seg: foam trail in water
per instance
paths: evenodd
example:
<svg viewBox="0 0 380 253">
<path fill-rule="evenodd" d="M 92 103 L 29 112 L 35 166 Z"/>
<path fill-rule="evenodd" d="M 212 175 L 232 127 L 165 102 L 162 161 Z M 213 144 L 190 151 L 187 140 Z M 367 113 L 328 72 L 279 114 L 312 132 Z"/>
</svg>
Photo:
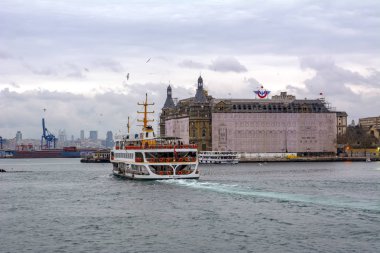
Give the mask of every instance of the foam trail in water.
<svg viewBox="0 0 380 253">
<path fill-rule="evenodd" d="M 339 199 L 323 196 L 315 196 L 296 194 L 286 193 L 272 192 L 256 191 L 252 189 L 248 188 L 242 188 L 237 185 L 231 185 L 212 182 L 207 182 L 195 180 L 164 180 L 160 182 L 179 185 L 193 188 L 198 189 L 208 190 L 216 192 L 240 195 L 245 196 L 257 197 L 266 198 L 276 199 L 284 201 L 295 202 L 299 202 L 322 205 L 350 208 L 367 210 L 374 211 L 380 211 L 380 201 L 372 202 L 361 200 L 359 201 L 355 199 Z"/>
</svg>

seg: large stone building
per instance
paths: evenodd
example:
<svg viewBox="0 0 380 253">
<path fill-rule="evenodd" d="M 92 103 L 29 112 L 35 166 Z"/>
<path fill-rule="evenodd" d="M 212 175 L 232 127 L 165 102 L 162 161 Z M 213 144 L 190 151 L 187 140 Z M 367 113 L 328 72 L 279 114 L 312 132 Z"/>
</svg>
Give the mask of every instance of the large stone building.
<svg viewBox="0 0 380 253">
<path fill-rule="evenodd" d="M 172 97 L 172 91 L 170 85 L 167 90 L 167 98 L 166 100 L 160 116 L 160 136 L 176 136 L 181 138 L 184 143 L 196 143 L 201 150 L 212 150 L 211 133 L 211 121 L 213 98 L 207 94 L 203 88 L 203 81 L 202 76 L 198 78 L 197 90 L 195 96 L 190 98 L 181 100 L 175 106 Z"/>
<path fill-rule="evenodd" d="M 360 118 L 359 121 L 359 125 L 364 129 L 368 129 L 372 127 L 380 128 L 380 116 L 378 117 L 374 117 Z"/>
<path fill-rule="evenodd" d="M 194 97 L 181 100 L 175 106 L 171 97 L 171 87 L 169 86 L 167 92 L 167 99 L 160 115 L 160 136 L 176 136 L 182 138 L 184 143 L 196 143 L 200 150 L 217 150 L 224 151 L 231 150 L 241 152 L 259 153 L 268 152 L 283 152 L 318 154 L 330 154 L 336 152 L 337 136 L 338 132 L 343 133 L 347 126 L 347 114 L 343 112 L 335 112 L 328 107 L 323 99 L 308 100 L 304 99 L 300 100 L 284 92 L 269 99 L 217 99 L 208 95 L 203 88 L 203 80 L 199 76 L 197 90 Z"/>
<path fill-rule="evenodd" d="M 380 141 L 380 116 L 376 117 L 359 118 L 359 126 L 364 130 L 370 135 L 376 138 L 379 143 Z"/>
</svg>

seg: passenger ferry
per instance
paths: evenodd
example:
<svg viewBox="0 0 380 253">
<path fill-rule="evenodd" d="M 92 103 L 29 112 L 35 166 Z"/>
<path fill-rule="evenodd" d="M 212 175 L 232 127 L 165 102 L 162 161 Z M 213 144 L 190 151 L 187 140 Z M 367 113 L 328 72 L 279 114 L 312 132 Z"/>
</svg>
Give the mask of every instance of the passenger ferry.
<svg viewBox="0 0 380 253">
<path fill-rule="evenodd" d="M 203 151 L 199 153 L 199 163 L 208 164 L 236 164 L 238 163 L 240 159 L 240 155 L 236 152 L 226 151 Z"/>
<path fill-rule="evenodd" d="M 147 180 L 168 179 L 198 179 L 200 175 L 198 168 L 198 153 L 196 145 L 184 145 L 179 138 L 173 137 L 157 138 L 152 127 L 147 123 L 154 120 L 147 120 L 147 114 L 152 112 L 147 111 L 148 105 L 154 105 L 148 103 L 146 94 L 146 99 L 144 103 L 138 104 L 144 106 L 144 112 L 137 112 L 145 114 L 143 120 L 137 120 L 144 123 L 141 133 L 133 135 L 129 134 L 129 121 L 128 124 L 128 134 L 116 139 L 115 144 L 111 152 L 110 160 L 113 165 L 113 175 L 121 177 L 131 179 Z"/>
</svg>

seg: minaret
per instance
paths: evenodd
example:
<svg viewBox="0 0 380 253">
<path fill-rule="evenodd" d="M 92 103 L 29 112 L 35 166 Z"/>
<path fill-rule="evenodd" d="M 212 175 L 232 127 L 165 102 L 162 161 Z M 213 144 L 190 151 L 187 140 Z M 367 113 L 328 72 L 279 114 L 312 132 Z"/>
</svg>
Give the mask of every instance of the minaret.
<svg viewBox="0 0 380 253">
<path fill-rule="evenodd" d="M 196 93 L 195 98 L 195 103 L 207 103 L 207 99 L 205 93 L 203 89 L 203 80 L 201 76 L 199 76 L 198 80 L 198 84 Z"/>
<path fill-rule="evenodd" d="M 170 84 L 167 89 L 167 96 L 163 109 L 174 108 L 175 106 L 175 105 L 172 98 L 172 90 Z"/>
</svg>

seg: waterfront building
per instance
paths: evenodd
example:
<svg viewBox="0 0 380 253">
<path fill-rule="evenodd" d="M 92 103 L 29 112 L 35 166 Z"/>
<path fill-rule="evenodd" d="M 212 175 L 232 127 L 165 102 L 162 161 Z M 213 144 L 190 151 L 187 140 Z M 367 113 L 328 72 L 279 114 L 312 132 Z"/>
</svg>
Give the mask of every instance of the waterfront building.
<svg viewBox="0 0 380 253">
<path fill-rule="evenodd" d="M 95 130 L 93 130 L 89 132 L 89 139 L 93 141 L 97 141 L 98 139 L 98 132 Z"/>
<path fill-rule="evenodd" d="M 337 132 L 338 138 L 345 135 L 347 131 L 347 116 L 348 116 L 346 112 L 336 112 L 337 118 Z"/>
<path fill-rule="evenodd" d="M 108 148 L 112 148 L 114 144 L 113 135 L 112 131 L 107 131 L 106 135 L 105 146 Z"/>
<path fill-rule="evenodd" d="M 380 127 L 372 126 L 371 127 L 368 132 L 370 135 L 371 136 L 372 136 L 377 139 L 379 144 L 380 144 Z"/>
<path fill-rule="evenodd" d="M 21 131 L 17 131 L 15 138 L 16 140 L 16 144 L 18 144 L 16 145 L 21 144 L 22 139 L 22 135 Z"/>
<path fill-rule="evenodd" d="M 376 117 L 371 117 L 363 118 L 359 118 L 359 126 L 368 133 L 368 134 L 376 139 L 379 144 L 380 140 L 380 116 Z"/>
<path fill-rule="evenodd" d="M 59 130 L 58 133 L 58 145 L 56 146 L 60 147 L 64 147 L 66 145 L 67 139 L 66 131 L 64 130 Z"/>
<path fill-rule="evenodd" d="M 196 93 L 194 97 L 189 98 L 178 101 L 177 105 L 171 102 L 171 87 L 169 86 L 167 90 L 167 98 L 160 116 L 160 136 L 173 136 L 180 137 L 183 143 L 188 143 L 197 144 L 200 150 L 212 150 L 211 131 L 212 97 L 208 95 L 203 86 L 203 80 L 201 75 L 198 80 Z"/>
<path fill-rule="evenodd" d="M 380 128 L 380 116 L 376 117 L 371 117 L 363 118 L 359 118 L 359 125 L 364 129 L 370 129 L 371 127 Z"/>
<path fill-rule="evenodd" d="M 217 99 L 209 96 L 203 88 L 203 79 L 199 76 L 196 93 L 194 97 L 181 100 L 175 105 L 170 102 L 171 96 L 171 86 L 167 89 L 168 95 L 160 116 L 160 136 L 174 136 L 182 138 L 184 143 L 193 143 L 198 145 L 199 150 L 234 151 L 251 153 L 286 152 L 312 154 L 329 154 L 336 153 L 337 145 L 337 135 L 345 133 L 347 126 L 347 113 L 333 111 L 323 98 L 313 99 L 298 99 L 294 96 L 283 92 L 268 99 Z"/>
<path fill-rule="evenodd" d="M 85 139 L 85 135 L 84 130 L 81 130 L 80 133 L 80 140 L 84 141 L 83 140 Z"/>
</svg>

